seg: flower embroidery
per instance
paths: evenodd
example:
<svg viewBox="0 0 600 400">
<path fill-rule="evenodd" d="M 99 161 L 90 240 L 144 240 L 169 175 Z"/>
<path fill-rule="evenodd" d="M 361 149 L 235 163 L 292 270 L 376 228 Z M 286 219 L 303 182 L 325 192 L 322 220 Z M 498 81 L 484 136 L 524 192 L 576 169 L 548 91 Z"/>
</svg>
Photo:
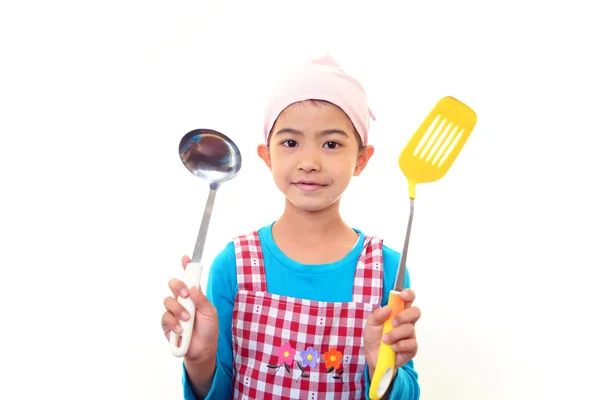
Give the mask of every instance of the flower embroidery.
<svg viewBox="0 0 600 400">
<path fill-rule="evenodd" d="M 341 368 L 341 362 L 343 354 L 335 348 L 332 348 L 324 353 L 325 363 L 327 369 L 327 373 L 330 373 L 335 370 Z M 340 369 L 336 376 L 335 372 L 332 378 L 338 379 L 343 382 L 342 378 L 343 370 L 344 369 Z"/>
<path fill-rule="evenodd" d="M 275 374 L 283 364 L 287 372 L 291 374 L 291 370 L 290 366 L 293 362 L 294 357 L 296 350 L 290 346 L 291 345 L 287 342 L 282 345 L 282 346 L 278 348 L 278 364 L 276 365 L 268 364 L 267 367 L 276 369 Z"/>
<path fill-rule="evenodd" d="M 291 347 L 288 341 L 285 344 L 278 349 L 279 359 L 278 357 L 278 362 L 279 364 L 286 363 L 289 365 L 293 363 L 293 359 L 296 352 L 296 350 Z"/>
<path fill-rule="evenodd" d="M 306 368 L 304 367 L 310 366 L 311 368 L 315 368 L 317 364 L 317 360 L 318 360 L 320 356 L 318 352 L 312 347 L 309 347 L 305 350 L 300 352 L 300 354 L 302 362 L 302 367 Z"/>
<path fill-rule="evenodd" d="M 324 354 L 326 363 L 326 368 L 331 369 L 332 367 L 336 369 L 340 367 L 340 361 L 342 357 L 342 353 L 337 350 L 336 348 L 332 348 L 332 349 Z"/>
<path fill-rule="evenodd" d="M 305 372 L 305 367 L 315 368 L 317 365 L 317 361 L 320 356 L 318 352 L 312 347 L 308 347 L 308 348 L 300 352 L 301 362 L 297 362 L 298 367 L 300 368 L 301 372 L 300 376 L 295 380 L 297 381 L 301 378 L 307 378 L 311 376 Z"/>
</svg>

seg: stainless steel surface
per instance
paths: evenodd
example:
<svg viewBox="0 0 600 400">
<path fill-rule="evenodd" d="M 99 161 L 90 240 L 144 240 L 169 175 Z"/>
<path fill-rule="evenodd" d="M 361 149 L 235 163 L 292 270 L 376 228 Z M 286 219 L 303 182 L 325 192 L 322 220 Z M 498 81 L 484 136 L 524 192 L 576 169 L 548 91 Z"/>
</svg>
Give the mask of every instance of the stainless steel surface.
<svg viewBox="0 0 600 400">
<path fill-rule="evenodd" d="M 191 261 L 195 263 L 200 262 L 202 255 L 217 189 L 225 182 L 236 176 L 240 169 L 242 160 L 239 149 L 231 139 L 222 133 L 208 129 L 198 129 L 188 132 L 181 140 L 179 146 L 179 154 L 182 162 L 191 173 L 205 181 L 209 186 L 210 190 L 206 204 L 200 228 Z"/>
<path fill-rule="evenodd" d="M 398 291 L 402 291 L 404 288 L 404 281 L 405 275 L 407 254 L 408 250 L 411 230 L 414 211 L 414 199 L 410 198 L 410 208 L 409 219 L 403 249 L 401 256 L 394 286 L 394 290 Z"/>
</svg>

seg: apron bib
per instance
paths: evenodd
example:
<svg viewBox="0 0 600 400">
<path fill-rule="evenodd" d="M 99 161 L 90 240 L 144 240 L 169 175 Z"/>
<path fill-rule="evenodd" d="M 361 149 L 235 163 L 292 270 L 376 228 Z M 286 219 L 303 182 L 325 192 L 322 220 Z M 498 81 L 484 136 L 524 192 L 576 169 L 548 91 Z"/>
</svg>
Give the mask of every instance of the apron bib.
<svg viewBox="0 0 600 400">
<path fill-rule="evenodd" d="M 366 363 L 363 346 L 363 331 L 367 318 L 380 304 L 382 297 L 382 240 L 367 235 L 355 272 L 352 302 L 326 302 L 301 299 L 268 293 L 261 246 L 257 231 L 234 239 L 236 255 L 238 290 L 232 316 L 233 352 L 233 398 L 246 400 L 283 398 L 316 400 L 321 399 L 362 399 L 364 395 L 364 370 Z"/>
</svg>

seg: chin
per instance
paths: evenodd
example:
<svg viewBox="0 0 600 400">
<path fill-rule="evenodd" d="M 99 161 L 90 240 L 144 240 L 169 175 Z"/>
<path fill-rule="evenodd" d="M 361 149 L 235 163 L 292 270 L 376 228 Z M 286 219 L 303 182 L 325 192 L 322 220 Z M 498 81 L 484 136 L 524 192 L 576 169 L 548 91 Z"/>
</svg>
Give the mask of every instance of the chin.
<svg viewBox="0 0 600 400">
<path fill-rule="evenodd" d="M 294 205 L 294 206 L 303 211 L 308 212 L 318 212 L 323 210 L 327 208 L 328 207 L 325 207 L 317 205 L 305 205 L 299 204 L 301 205 L 295 204 Z"/>
<path fill-rule="evenodd" d="M 295 199 L 292 197 L 287 197 L 288 201 L 297 208 L 303 211 L 310 212 L 317 212 L 322 211 L 330 207 L 336 203 L 335 201 L 322 201 L 324 200 L 319 201 L 316 199 L 318 201 L 312 201 L 308 199 Z"/>
</svg>

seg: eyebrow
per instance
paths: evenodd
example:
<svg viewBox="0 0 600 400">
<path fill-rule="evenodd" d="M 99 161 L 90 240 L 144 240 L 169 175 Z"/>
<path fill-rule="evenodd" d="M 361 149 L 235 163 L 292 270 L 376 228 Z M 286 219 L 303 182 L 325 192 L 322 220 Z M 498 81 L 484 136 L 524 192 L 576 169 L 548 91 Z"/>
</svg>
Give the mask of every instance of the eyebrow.
<svg viewBox="0 0 600 400">
<path fill-rule="evenodd" d="M 339 129 L 327 129 L 322 131 L 318 132 L 317 136 L 325 136 L 335 134 L 339 134 L 348 137 L 350 136 L 344 131 Z M 303 135 L 303 132 L 292 128 L 283 128 L 276 132 L 274 136 L 285 133 L 296 135 Z"/>
</svg>

